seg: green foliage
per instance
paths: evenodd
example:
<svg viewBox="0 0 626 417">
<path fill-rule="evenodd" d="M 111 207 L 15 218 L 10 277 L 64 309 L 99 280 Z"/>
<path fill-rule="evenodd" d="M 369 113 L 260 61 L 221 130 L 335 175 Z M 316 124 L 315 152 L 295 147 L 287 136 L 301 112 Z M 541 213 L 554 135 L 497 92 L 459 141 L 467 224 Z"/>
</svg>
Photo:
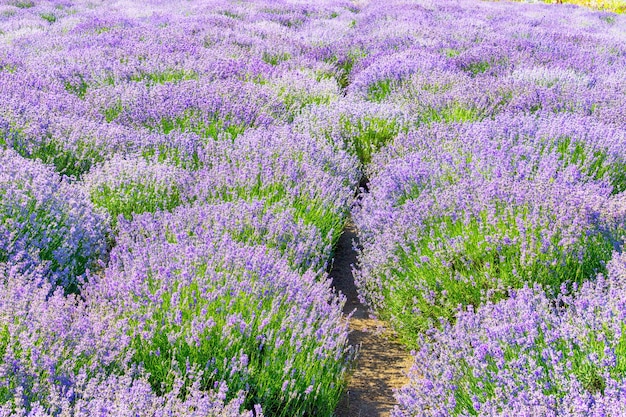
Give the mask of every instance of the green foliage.
<svg viewBox="0 0 626 417">
<path fill-rule="evenodd" d="M 31 0 L 20 0 L 12 2 L 13 7 L 14 6 L 23 9 L 30 8 L 35 6 L 35 3 Z"/>
<path fill-rule="evenodd" d="M 65 81 L 64 86 L 66 91 L 77 96 L 82 99 L 84 98 L 86 93 L 89 86 L 82 76 L 78 75 L 78 81 Z"/>
<path fill-rule="evenodd" d="M 480 121 L 483 117 L 481 113 L 478 109 L 471 107 L 466 107 L 458 103 L 451 103 L 442 108 L 437 109 L 432 107 L 428 107 L 422 111 L 421 118 L 422 123 L 425 123 L 429 125 L 432 123 L 448 123 L 469 122 Z"/>
<path fill-rule="evenodd" d="M 5 71 L 8 73 L 13 74 L 18 70 L 18 66 L 16 65 L 10 65 L 6 64 L 8 65 L 0 65 L 0 72 Z M 0 31 L 0 35 L 1 35 L 5 32 Z"/>
<path fill-rule="evenodd" d="M 277 66 L 277 65 L 290 59 L 291 55 L 288 53 L 272 53 L 265 51 L 262 57 L 263 61 L 273 66 Z"/>
<path fill-rule="evenodd" d="M 395 138 L 399 133 L 405 129 L 400 123 L 393 119 L 387 119 L 376 117 L 366 117 L 355 121 L 343 116 L 341 120 L 341 126 L 342 136 L 345 138 L 348 150 L 355 154 L 363 165 L 367 165 L 371 160 L 372 155 Z"/>
<path fill-rule="evenodd" d="M 626 161 L 611 159 L 604 149 L 588 149 L 584 143 L 574 140 L 569 137 L 562 137 L 556 143 L 556 150 L 565 167 L 571 165 L 575 165 L 580 167 L 583 173 L 593 180 L 607 179 L 613 188 L 613 193 L 616 194 L 626 191 Z"/>
<path fill-rule="evenodd" d="M 117 101 L 116 103 L 109 107 L 104 109 L 102 112 L 104 117 L 105 117 L 106 122 L 110 123 L 111 122 L 118 118 L 123 111 L 124 109 L 121 101 Z"/>
<path fill-rule="evenodd" d="M 49 22 L 51 24 L 55 22 L 56 22 L 57 18 L 54 14 L 50 13 L 42 13 L 44 14 L 40 14 L 40 17 L 45 20 Z"/>
<path fill-rule="evenodd" d="M 101 34 L 106 33 L 111 31 L 112 29 L 111 27 L 103 26 L 95 29 L 94 32 L 97 34 Z"/>
<path fill-rule="evenodd" d="M 315 78 L 317 82 L 321 82 L 323 80 L 334 79 L 335 75 L 333 71 L 325 70 L 316 70 L 315 73 Z"/>
<path fill-rule="evenodd" d="M 237 20 L 242 20 L 243 18 L 244 17 L 240 15 L 228 10 L 223 10 L 225 11 L 218 12 L 223 15 L 231 18 Z"/>
<path fill-rule="evenodd" d="M 490 62 L 485 61 L 482 61 L 478 62 L 473 62 L 464 66 L 463 70 L 469 73 L 473 76 L 486 72 L 491 66 Z"/>
<path fill-rule="evenodd" d="M 156 145 L 150 145 L 146 146 L 141 149 L 141 156 L 148 161 L 153 161 L 159 163 L 164 163 L 188 170 L 192 171 L 196 171 L 203 167 L 203 164 L 200 160 L 199 155 L 195 152 L 191 154 L 184 154 L 176 147 L 163 144 L 158 144 Z"/>
<path fill-rule="evenodd" d="M 246 73 L 241 79 L 246 82 L 251 82 L 258 85 L 264 85 L 268 83 L 268 80 L 261 74 L 252 74 Z"/>
<path fill-rule="evenodd" d="M 444 93 L 450 90 L 454 86 L 450 83 L 442 84 L 442 85 L 434 83 L 433 84 L 429 83 L 425 83 L 418 86 L 421 90 L 436 94 L 440 93 Z"/>
<path fill-rule="evenodd" d="M 522 288 L 526 283 L 537 282 L 548 288 L 558 289 L 563 282 L 581 282 L 596 275 L 610 258 L 613 248 L 612 242 L 600 233 L 592 233 L 580 237 L 575 246 L 583 252 L 581 258 L 576 251 L 563 252 L 559 247 L 560 233 L 552 237 L 550 249 L 542 246 L 543 227 L 528 228 L 523 235 L 517 227 L 519 221 L 529 224 L 530 210 L 523 206 L 508 209 L 503 206 L 499 210 L 500 216 L 489 221 L 486 213 L 481 213 L 482 219 L 456 220 L 448 216 L 434 217 L 424 222 L 424 227 L 419 239 L 397 248 L 394 264 L 390 266 L 383 285 L 385 305 L 381 315 L 392 322 L 404 342 L 414 348 L 419 335 L 434 326 L 440 326 L 440 317 L 449 322 L 453 322 L 458 306 L 479 306 L 487 299 L 494 301 L 504 298 L 508 288 Z M 509 243 L 495 243 L 497 236 L 507 236 Z M 453 249 L 448 242 L 455 242 Z"/>
<path fill-rule="evenodd" d="M 445 48 L 442 52 L 446 57 L 451 58 L 458 56 L 461 53 L 457 50 L 448 48 Z"/>
<path fill-rule="evenodd" d="M 100 162 L 104 161 L 104 155 L 102 151 L 94 146 L 85 141 L 77 143 L 73 149 L 67 149 L 57 140 L 51 138 L 43 142 L 29 153 L 28 157 L 40 159 L 43 163 L 54 165 L 56 171 L 62 174 L 79 178 L 83 174 L 89 171 L 94 164 Z"/>
<path fill-rule="evenodd" d="M 225 137 L 233 139 L 242 134 L 249 126 L 245 124 L 230 123 L 230 116 L 226 115 L 222 116 L 218 114 L 204 115 L 196 109 L 189 109 L 179 116 L 173 118 L 165 117 L 157 121 L 151 120 L 143 124 L 144 127 L 152 131 L 168 134 L 174 131 L 194 133 L 205 139 L 218 139 Z M 119 101 L 101 112 L 107 122 L 111 122 L 117 119 L 124 110 L 124 105 Z"/>
<path fill-rule="evenodd" d="M 174 118 L 162 118 L 157 125 L 149 124 L 144 125 L 149 129 L 154 130 L 167 134 L 173 131 L 188 132 L 194 133 L 205 139 L 219 139 L 223 136 L 234 139 L 241 134 L 249 127 L 243 124 L 230 124 L 228 116 L 220 117 L 216 114 L 206 118 L 201 117 L 198 111 L 190 110 L 178 117 Z"/>
<path fill-rule="evenodd" d="M 287 116 L 288 122 L 292 122 L 298 114 L 300 114 L 301 110 L 310 105 L 325 105 L 330 103 L 335 97 L 330 94 L 310 94 L 305 91 L 300 90 L 287 87 L 284 87 L 279 90 L 279 96 L 284 104 L 287 111 Z"/>
<path fill-rule="evenodd" d="M 392 80 L 388 79 L 384 79 L 376 82 L 368 86 L 367 99 L 371 101 L 380 102 L 384 100 L 394 89 L 396 83 Z"/>
<path fill-rule="evenodd" d="M 182 69 L 180 70 L 167 70 L 148 73 L 142 72 L 135 74 L 130 77 L 130 81 L 140 82 L 144 82 L 148 85 L 162 84 L 169 83 L 174 83 L 185 80 L 192 80 L 198 78 L 198 74 L 192 71 Z"/>
<path fill-rule="evenodd" d="M 610 25 L 613 25 L 616 21 L 614 16 L 606 15 L 608 16 L 603 16 L 599 18 L 604 21 Z"/>
<path fill-rule="evenodd" d="M 131 181 L 113 186 L 106 184 L 102 184 L 92 189 L 90 193 L 93 204 L 106 210 L 111 216 L 113 225 L 117 225 L 117 219 L 119 215 L 123 215 L 128 220 L 132 219 L 133 215 L 148 212 L 152 213 L 158 210 L 170 211 L 182 204 L 185 200 L 178 186 L 174 185 L 165 186 L 154 183 L 148 179 L 145 181 Z"/>
<path fill-rule="evenodd" d="M 351 50 L 345 57 L 339 59 L 335 56 L 331 61 L 335 63 L 336 71 L 336 77 L 340 88 L 345 89 L 347 88 L 350 82 L 350 75 L 355 64 L 362 57 L 366 56 L 365 52 L 359 49 Z"/>
<path fill-rule="evenodd" d="M 326 207 L 321 199 L 303 193 L 295 195 L 291 194 L 285 184 L 278 183 L 272 184 L 263 184 L 260 177 L 248 186 L 240 186 L 233 188 L 225 188 L 215 191 L 213 198 L 219 201 L 230 202 L 240 200 L 250 201 L 263 199 L 268 210 L 273 204 L 280 203 L 294 208 L 294 216 L 297 221 L 301 220 L 306 224 L 314 225 L 318 230 L 325 244 L 330 244 L 333 248 L 337 242 L 345 224 L 348 209 L 342 208 L 339 213 L 331 207 Z"/>
<path fill-rule="evenodd" d="M 9 147 L 13 149 L 24 158 L 33 159 L 38 159 L 46 164 L 53 165 L 56 171 L 61 174 L 78 178 L 92 167 L 95 163 L 104 161 L 104 151 L 91 143 L 88 138 L 75 143 L 70 147 L 63 141 L 48 134 L 42 137 L 36 142 L 24 135 L 22 129 L 10 129 L 7 131 L 0 131 L 0 148 L 5 148 Z"/>
</svg>

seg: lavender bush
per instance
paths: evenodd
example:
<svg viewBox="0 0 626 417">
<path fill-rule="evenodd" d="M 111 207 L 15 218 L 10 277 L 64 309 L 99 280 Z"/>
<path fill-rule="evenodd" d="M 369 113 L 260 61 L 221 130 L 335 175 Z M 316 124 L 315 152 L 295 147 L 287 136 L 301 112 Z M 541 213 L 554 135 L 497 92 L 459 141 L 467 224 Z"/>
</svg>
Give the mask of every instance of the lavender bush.
<svg viewBox="0 0 626 417">
<path fill-rule="evenodd" d="M 236 243 L 216 227 L 209 229 L 193 228 L 194 233 L 172 233 L 167 224 L 139 220 L 125 227 L 111 256 L 111 262 L 103 279 L 92 287 L 90 296 L 100 304 L 111 305 L 126 329 L 124 338 L 129 338 L 130 361 L 146 370 L 153 391 L 163 395 L 176 388 L 176 375 L 181 375 L 186 386 L 192 385 L 197 374 L 201 390 L 210 390 L 224 381 L 232 394 L 243 389 L 246 393 L 246 407 L 259 402 L 268 415 L 330 415 L 341 393 L 349 352 L 347 345 L 347 323 L 342 319 L 341 310 L 344 300 L 331 291 L 327 278 L 318 279 L 312 271 L 299 274 L 292 271 L 278 253 L 262 245 L 251 247 Z"/>
<path fill-rule="evenodd" d="M 393 322 L 407 342 L 416 340 L 416 334 L 437 325 L 440 317 L 452 320 L 458 305 L 479 305 L 485 298 L 492 299 L 504 296 L 509 288 L 523 286 L 526 282 L 533 281 L 557 288 L 565 281 L 582 281 L 592 277 L 603 268 L 612 251 L 623 238 L 623 230 L 615 224 L 623 224 L 623 214 L 607 214 L 611 205 L 610 186 L 573 181 L 569 171 L 565 175 L 543 176 L 530 180 L 515 180 L 505 176 L 483 179 L 481 173 L 470 169 L 465 172 L 444 171 L 439 179 L 429 171 L 429 166 L 418 155 L 392 164 L 386 172 L 382 172 L 380 183 L 372 180 L 371 193 L 363 199 L 362 209 L 354 214 L 364 239 L 356 281 L 365 299 Z"/>
<path fill-rule="evenodd" d="M 262 199 L 268 204 L 279 202 L 293 206 L 294 218 L 316 227 L 326 243 L 334 245 L 340 234 L 348 214 L 348 210 L 358 178 L 355 159 L 344 152 L 334 150 L 324 141 L 314 140 L 310 136 L 297 133 L 287 127 L 265 130 L 253 130 L 236 139 L 234 143 L 224 142 L 214 142 L 203 159 L 206 167 L 197 172 L 195 185 L 191 193 L 195 200 L 206 202 Z"/>
<path fill-rule="evenodd" d="M 170 241 L 176 241 L 178 236 L 183 236 L 187 240 L 200 242 L 210 237 L 227 235 L 235 241 L 250 245 L 263 245 L 278 250 L 294 269 L 304 272 L 310 269 L 320 274 L 324 272 L 328 264 L 332 249 L 331 244 L 324 239 L 315 226 L 295 218 L 296 212 L 294 208 L 283 202 L 269 204 L 263 200 L 255 200 L 250 202 L 240 201 L 212 204 L 197 204 L 176 209 L 171 214 L 162 212 L 152 215 L 135 216 L 132 230 L 143 235 L 160 234 L 166 235 Z M 125 229 L 122 234 L 126 236 L 129 232 Z"/>
<path fill-rule="evenodd" d="M 124 348 L 130 344 L 127 337 L 120 338 L 120 331 L 110 310 L 100 305 L 85 303 L 75 296 L 65 296 L 62 291 L 54 289 L 38 268 L 21 274 L 19 265 L 0 263 L 0 373 L 3 377 L 0 386 L 0 416 L 44 416 L 67 415 L 88 416 L 96 414 L 127 416 L 162 416 L 175 414 L 229 417 L 252 417 L 253 411 L 242 411 L 243 392 L 231 394 L 233 401 L 226 401 L 228 386 L 222 382 L 215 390 L 206 391 L 199 388 L 199 376 L 187 376 L 186 381 L 197 381 L 190 385 L 183 382 L 181 375 L 172 375 L 175 382 L 171 392 L 163 396 L 156 395 L 151 389 L 147 375 L 115 359 L 124 357 Z M 263 414 L 257 405 L 257 417 Z"/>
<path fill-rule="evenodd" d="M 138 214 L 160 210 L 170 210 L 186 202 L 189 194 L 187 190 L 192 186 L 193 178 L 186 170 L 165 164 L 147 162 L 144 158 L 114 157 L 100 166 L 94 167 L 84 179 L 83 183 L 94 205 L 105 208 L 112 218 L 117 219 L 120 214 L 129 219 L 134 214 Z"/>
<path fill-rule="evenodd" d="M 459 314 L 456 324 L 434 332 L 415 356 L 415 363 L 411 371 L 411 384 L 396 393 L 399 404 L 394 411 L 393 416 L 436 415 L 474 415 L 483 416 L 524 415 L 569 416 L 592 415 L 620 415 L 624 414 L 624 302 L 626 271 L 626 257 L 616 253 L 608 268 L 608 276 L 600 275 L 595 282 L 587 282 L 574 294 L 564 292 L 555 299 L 548 298 L 540 287 L 526 288 L 513 292 L 509 299 L 496 304 L 487 304 L 476 311 L 468 310 Z"/>
<path fill-rule="evenodd" d="M 351 350 L 347 345 L 347 324 L 341 315 L 343 299 L 332 291 L 325 273 L 335 243 L 346 219 L 358 175 L 355 159 L 319 140 L 285 126 L 309 107 L 333 102 L 340 95 L 334 67 L 323 61 L 335 40 L 328 36 L 324 20 L 341 27 L 356 10 L 350 3 L 330 2 L 313 7 L 293 4 L 226 5 L 204 1 L 179 8 L 160 2 L 109 5 L 106 16 L 85 3 L 21 2 L 3 5 L 2 33 L 15 44 L 2 44 L 0 79 L 2 94 L 0 133 L 9 219 L 0 223 L 10 239 L 6 257 L 5 291 L 2 296 L 3 376 L 10 375 L 0 397 L 1 415 L 209 415 L 214 416 L 331 415 L 343 389 Z M 41 242 L 12 220 L 20 207 L 32 207 L 25 219 L 69 246 L 59 266 L 47 259 L 55 240 Z M 65 296 L 42 278 L 50 270 L 76 280 L 99 261 L 109 266 L 72 288 L 81 294 Z M 103 231 L 89 240 L 71 239 L 81 229 Z M 108 211 L 116 230 L 112 240 L 108 238 L 108 218 L 92 206 Z M 74 200 L 88 212 L 80 216 L 69 209 Z M 13 177 L 24 178 L 19 195 L 14 190 Z M 318 41 L 305 39 L 299 32 L 316 31 Z M 108 260 L 108 245 L 116 244 Z M 26 292 L 17 296 L 21 284 Z"/>
<path fill-rule="evenodd" d="M 45 265 L 51 283 L 64 287 L 67 291 L 76 291 L 82 277 L 88 269 L 98 269 L 98 263 L 106 258 L 108 234 L 108 218 L 94 208 L 79 187 L 69 182 L 41 163 L 25 159 L 12 151 L 0 151 L 0 262 L 18 263 L 27 269 Z"/>
<path fill-rule="evenodd" d="M 593 118 L 567 115 L 536 117 L 506 115 L 478 123 L 440 125 L 419 129 L 404 135 L 399 135 L 392 145 L 377 154 L 367 170 L 368 175 L 374 176 L 394 159 L 419 151 L 425 152 L 440 165 L 460 164 L 463 158 L 468 163 L 481 164 L 484 175 L 492 175 L 496 164 L 500 175 L 513 175 L 520 179 L 534 177 L 547 167 L 556 172 L 574 168 L 580 172 L 578 180 L 587 181 L 599 180 L 608 182 L 614 194 L 622 192 L 626 187 L 623 168 L 626 160 L 624 149 L 625 135 L 620 129 L 597 121 Z"/>
<path fill-rule="evenodd" d="M 373 154 L 402 132 L 406 132 L 411 125 L 406 114 L 400 109 L 394 107 L 360 101 L 346 100 L 335 103 L 331 106 L 319 106 L 306 109 L 301 117 L 295 120 L 294 124 L 297 129 L 317 138 L 328 141 L 335 149 L 345 151 L 352 155 L 356 156 L 363 166 L 369 164 Z"/>
</svg>

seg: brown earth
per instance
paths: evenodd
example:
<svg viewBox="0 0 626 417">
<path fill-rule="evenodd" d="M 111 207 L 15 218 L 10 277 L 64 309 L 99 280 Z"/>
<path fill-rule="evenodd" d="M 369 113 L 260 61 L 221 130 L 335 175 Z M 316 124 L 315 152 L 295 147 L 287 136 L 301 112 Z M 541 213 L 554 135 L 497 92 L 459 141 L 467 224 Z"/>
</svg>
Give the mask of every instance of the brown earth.
<svg viewBox="0 0 626 417">
<path fill-rule="evenodd" d="M 340 238 L 336 250 L 333 266 L 330 275 L 333 279 L 333 286 L 348 298 L 343 311 L 347 318 L 352 312 L 350 319 L 350 331 L 349 340 L 351 345 L 357 346 L 359 350 L 354 368 L 349 380 L 346 392 L 341 400 L 336 412 L 336 417 L 388 417 L 395 403 L 393 389 L 403 387 L 408 381 L 406 374 L 412 361 L 407 349 L 398 342 L 393 333 L 380 321 L 371 317 L 366 307 L 360 303 L 358 297 L 352 273 L 352 265 L 356 264 L 356 253 L 352 247 L 352 241 L 357 239 L 355 226 L 349 222 Z"/>
</svg>

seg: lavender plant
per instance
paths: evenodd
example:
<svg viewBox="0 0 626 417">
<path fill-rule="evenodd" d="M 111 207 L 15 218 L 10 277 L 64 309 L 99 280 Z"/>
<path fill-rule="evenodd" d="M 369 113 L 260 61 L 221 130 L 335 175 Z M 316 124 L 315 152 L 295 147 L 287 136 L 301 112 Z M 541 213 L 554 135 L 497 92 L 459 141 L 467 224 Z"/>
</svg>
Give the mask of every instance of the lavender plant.
<svg viewBox="0 0 626 417">
<path fill-rule="evenodd" d="M 366 173 L 374 177 L 392 161 L 415 152 L 425 152 L 427 158 L 443 166 L 465 163 L 480 164 L 483 175 L 492 175 L 495 164 L 501 175 L 512 175 L 518 178 L 533 178 L 548 167 L 558 173 L 572 168 L 580 172 L 579 181 L 603 181 L 610 185 L 614 194 L 622 192 L 626 186 L 623 170 L 626 159 L 624 148 L 625 137 L 622 131 L 610 125 L 596 121 L 594 118 L 565 115 L 536 117 L 503 115 L 480 123 L 427 126 L 397 137 L 393 144 L 379 153 L 368 167 Z"/>
<path fill-rule="evenodd" d="M 285 203 L 292 207 L 295 219 L 316 227 L 326 243 L 332 246 L 337 241 L 347 217 L 349 205 L 353 197 L 353 190 L 358 180 L 358 173 L 354 159 L 345 153 L 335 151 L 325 142 L 313 140 L 310 136 L 299 134 L 286 127 L 267 130 L 253 130 L 240 137 L 233 143 L 216 141 L 203 159 L 207 167 L 196 174 L 196 184 L 192 194 L 196 200 L 206 202 L 262 199 L 268 204 Z"/>
<path fill-rule="evenodd" d="M 310 269 L 320 275 L 325 271 L 332 252 L 332 245 L 325 240 L 316 227 L 295 218 L 296 212 L 289 204 L 281 201 L 269 205 L 264 200 L 254 200 L 250 202 L 239 200 L 233 202 L 213 204 L 214 205 L 198 204 L 178 208 L 171 213 L 160 212 L 153 215 L 136 216 L 131 230 L 139 232 L 144 235 L 163 234 L 171 241 L 176 241 L 179 235 L 192 242 L 201 242 L 206 238 L 227 235 L 235 241 L 248 245 L 264 245 L 279 251 L 292 268 L 303 273 Z M 126 236 L 129 232 L 122 229 L 120 233 Z"/>
<path fill-rule="evenodd" d="M 339 99 L 339 89 L 335 80 L 330 78 L 322 79 L 318 79 L 312 74 L 307 74 L 300 70 L 299 72 L 282 74 L 280 78 L 270 81 L 270 85 L 275 89 L 280 99 L 284 104 L 287 121 L 292 122 L 307 106 L 316 105 L 329 104 Z"/>
<path fill-rule="evenodd" d="M 473 181 L 459 181 L 456 185 L 426 190 L 405 201 L 397 214 L 376 213 L 379 218 L 390 219 L 392 226 L 379 232 L 371 232 L 375 237 L 365 241 L 356 278 L 362 294 L 386 318 L 390 319 L 408 344 L 414 344 L 419 333 L 439 324 L 440 317 L 452 321 L 458 305 L 478 305 L 486 299 L 497 299 L 505 295 L 509 287 L 518 288 L 531 281 L 558 288 L 562 282 L 587 280 L 602 270 L 616 244 L 622 240 L 622 232 L 603 219 L 603 209 L 609 206 L 607 190 L 586 184 L 581 186 L 557 178 L 553 183 L 542 181 L 513 182 L 505 180 L 493 180 L 478 184 Z M 357 213 L 357 226 L 366 227 L 367 218 L 361 219 Z"/>
<path fill-rule="evenodd" d="M 369 163 L 373 155 L 402 132 L 407 132 L 411 125 L 408 115 L 400 109 L 382 104 L 374 104 L 361 101 L 345 100 L 335 103 L 331 106 L 315 106 L 306 110 L 301 117 L 294 121 L 295 128 L 316 138 L 324 139 L 338 150 L 344 150 L 357 157 L 362 167 Z"/>
<path fill-rule="evenodd" d="M 396 393 L 399 404 L 393 412 L 393 416 L 436 415 L 456 416 L 463 415 L 492 416 L 510 415 L 620 415 L 624 413 L 623 391 L 625 372 L 624 364 L 623 305 L 626 257 L 616 253 L 608 268 L 608 276 L 600 275 L 595 282 L 586 282 L 574 293 L 563 292 L 555 299 L 548 298 L 540 287 L 526 288 L 513 292 L 510 298 L 499 303 L 484 305 L 476 311 L 468 309 L 459 314 L 456 324 L 434 332 L 415 355 L 415 363 L 411 371 L 411 383 Z"/>
<path fill-rule="evenodd" d="M 292 272 L 279 254 L 263 246 L 246 247 L 216 233 L 173 234 L 162 226 L 154 230 L 141 221 L 126 226 L 111 257 L 111 263 L 102 281 L 95 285 L 92 295 L 98 302 L 112 305 L 122 323 L 127 323 L 133 362 L 146 370 L 153 392 L 166 395 L 175 388 L 175 375 L 182 375 L 186 387 L 192 384 L 194 375 L 199 374 L 200 389 L 209 390 L 224 381 L 232 393 L 242 390 L 246 392 L 245 407 L 260 403 L 266 415 L 330 415 L 341 394 L 349 351 L 347 347 L 347 325 L 340 314 L 344 300 L 330 290 L 327 278 L 320 281 L 312 271 L 302 275 Z"/>
<path fill-rule="evenodd" d="M 22 129 L 15 127 L 8 127 L 8 139 L 5 146 L 13 149 L 26 158 L 39 160 L 48 165 L 53 165 L 56 171 L 62 175 L 71 176 L 78 179 L 95 165 L 101 163 L 110 158 L 115 154 L 131 151 L 135 146 L 141 134 L 118 125 L 104 125 L 81 117 L 77 118 L 64 116 L 49 119 L 45 126 Z"/>
<path fill-rule="evenodd" d="M 171 210 L 182 204 L 191 202 L 188 190 L 193 186 L 193 178 L 186 170 L 165 164 L 147 162 L 144 158 L 120 157 L 116 156 L 102 165 L 94 168 L 85 177 L 83 183 L 94 205 L 106 209 L 113 219 L 117 219 L 120 215 L 130 219 L 133 215 L 160 210 Z"/>
<path fill-rule="evenodd" d="M 89 269 L 98 269 L 98 263 L 106 259 L 108 232 L 108 217 L 96 210 L 81 189 L 39 162 L 26 160 L 11 150 L 0 151 L 0 237 L 0 261 L 24 265 L 27 269 L 41 266 L 47 269 L 47 275 L 52 283 L 63 287 L 68 291 L 76 291 L 83 275 Z"/>
<path fill-rule="evenodd" d="M 398 139 L 395 145 L 382 153 L 370 184 L 370 190 L 354 213 L 363 246 L 357 280 L 362 297 L 393 323 L 408 344 L 414 344 L 418 333 L 437 325 L 441 317 L 452 321 L 458 305 L 478 305 L 486 299 L 497 299 L 505 295 L 510 287 L 518 288 L 531 280 L 556 289 L 565 281 L 585 281 L 601 271 L 611 252 L 623 242 L 622 214 L 609 209 L 623 184 L 620 166 L 624 160 L 621 134 L 605 126 L 591 123 L 563 126 L 578 119 L 564 117 L 544 121 L 528 118 L 483 123 L 456 128 L 425 129 Z M 474 137 L 481 137 L 482 141 L 470 141 Z"/>
<path fill-rule="evenodd" d="M 229 417 L 252 417 L 253 411 L 243 411 L 244 393 L 231 393 L 232 401 L 226 401 L 228 386 L 222 382 L 215 390 L 204 391 L 199 388 L 198 376 L 187 376 L 186 381 L 194 380 L 196 385 L 186 386 L 180 374 L 172 377 L 177 381 L 169 395 L 159 396 L 152 391 L 147 376 L 119 361 L 129 343 L 128 338 L 120 338 L 120 330 L 110 309 L 96 303 L 84 302 L 78 297 L 65 295 L 59 290 L 55 290 L 39 267 L 22 274 L 20 265 L 0 263 L 0 385 L 0 414 L 10 416 L 45 416 L 66 415 L 89 416 L 95 413 L 109 413 L 121 416 L 147 416 L 175 414 Z M 255 416 L 264 415 L 257 404 Z"/>
<path fill-rule="evenodd" d="M 175 131 L 193 133 L 205 138 L 235 137 L 249 127 L 269 125 L 272 121 L 272 106 L 278 106 L 277 99 L 272 97 L 265 86 L 233 80 L 221 82 L 210 81 L 207 85 L 203 85 L 204 80 L 190 80 L 173 84 L 169 83 L 150 87 L 140 83 L 125 84 L 111 88 L 94 90 L 92 95 L 87 98 L 94 109 L 101 109 L 101 116 L 108 122 L 115 122 L 133 128 L 146 128 L 151 131 L 166 134 Z M 227 99 L 227 94 L 237 94 L 239 100 Z"/>
</svg>

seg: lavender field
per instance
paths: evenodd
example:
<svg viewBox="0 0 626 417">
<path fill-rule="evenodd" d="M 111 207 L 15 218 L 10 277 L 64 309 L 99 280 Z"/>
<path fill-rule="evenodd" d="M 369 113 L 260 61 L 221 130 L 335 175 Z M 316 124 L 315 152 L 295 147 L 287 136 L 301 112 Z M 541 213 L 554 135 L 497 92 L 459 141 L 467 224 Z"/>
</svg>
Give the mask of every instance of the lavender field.
<svg viewBox="0 0 626 417">
<path fill-rule="evenodd" d="M 354 279 L 360 301 L 393 330 L 414 362 L 404 387 L 389 394 L 394 417 L 443 416 L 626 416 L 626 175 L 626 16 L 569 5 L 469 0 L 258 0 L 112 0 L 0 0 L 0 417 L 93 416 L 333 417 L 349 385 L 360 349 L 349 342 L 351 316 L 343 314 L 346 298 L 329 275 L 338 241 L 347 223 L 356 225 Z"/>
</svg>

